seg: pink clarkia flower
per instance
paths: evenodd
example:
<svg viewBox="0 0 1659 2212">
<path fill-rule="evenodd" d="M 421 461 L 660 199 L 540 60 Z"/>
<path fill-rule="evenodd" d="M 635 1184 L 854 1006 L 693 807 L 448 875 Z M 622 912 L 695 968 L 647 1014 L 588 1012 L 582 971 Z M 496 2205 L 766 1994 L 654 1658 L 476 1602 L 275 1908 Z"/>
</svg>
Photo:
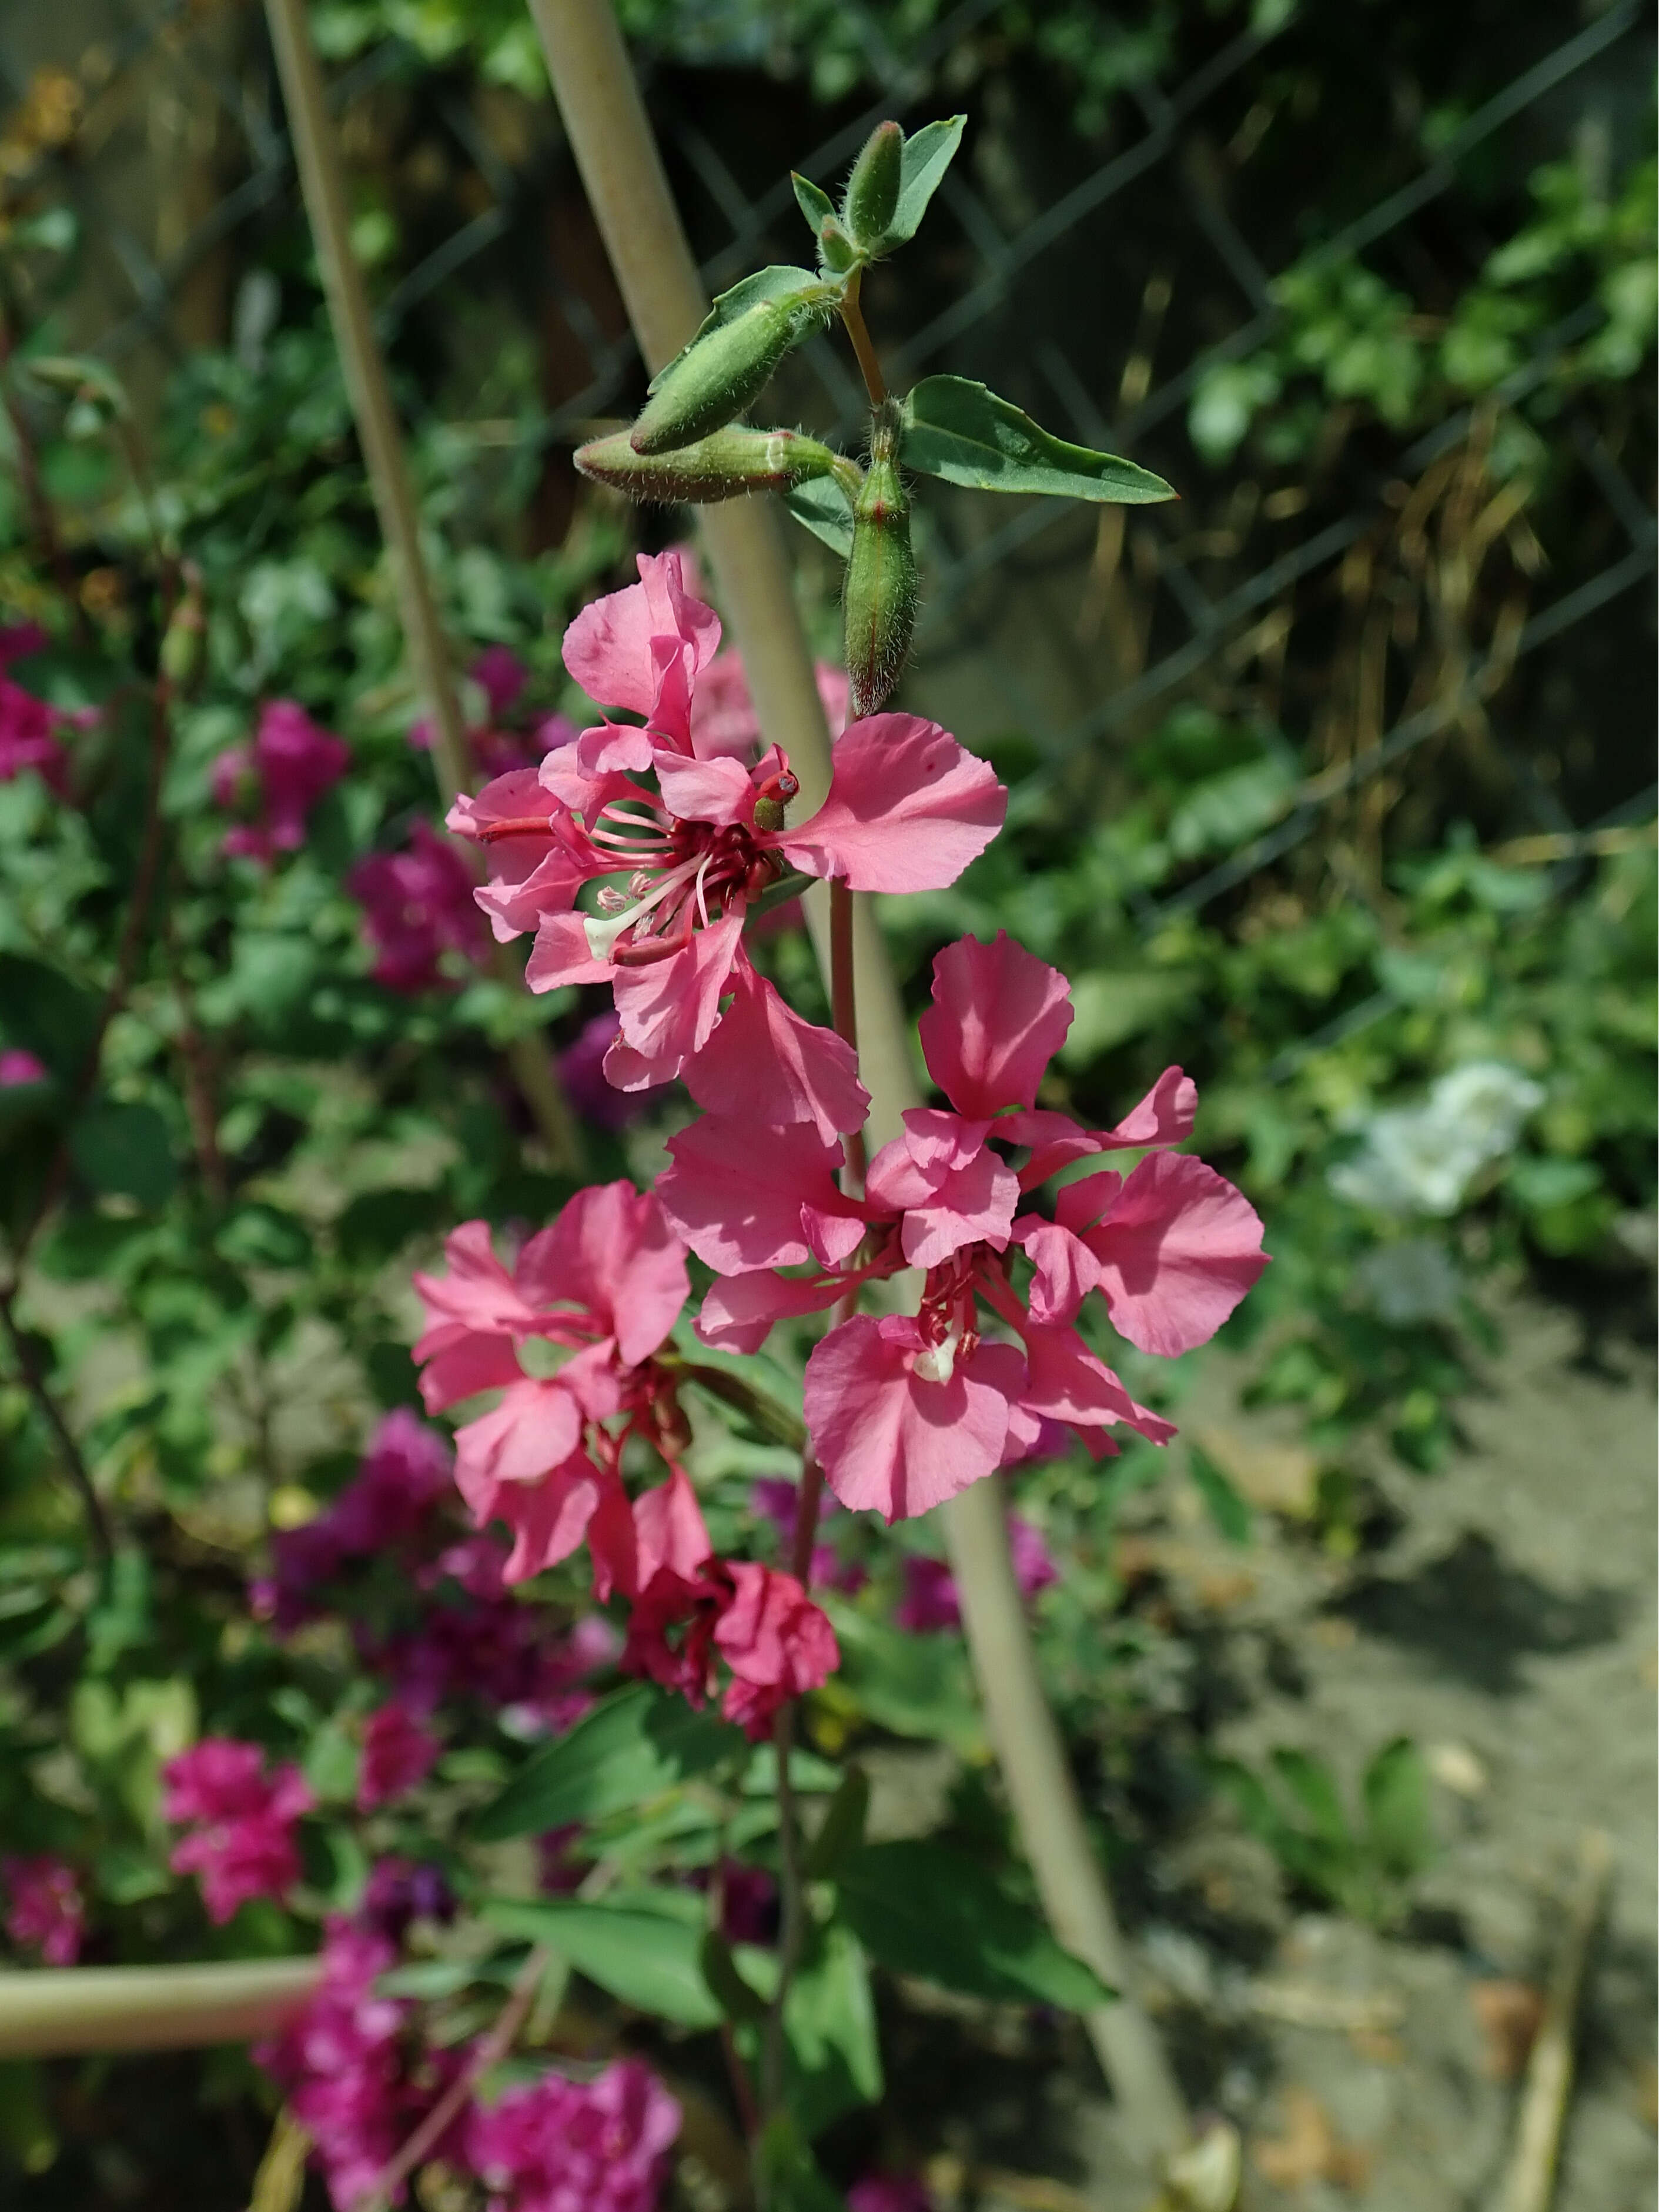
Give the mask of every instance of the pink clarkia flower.
<svg viewBox="0 0 1659 2212">
<path fill-rule="evenodd" d="M 8 1938 L 18 1948 L 36 1953 L 44 1965 L 58 1967 L 73 1966 L 78 1959 L 85 1929 L 86 1907 L 77 1873 L 69 1863 L 52 1855 L 7 1856 L 0 1858 L 0 1883 L 3 1884 L 7 1904 L 4 1928 Z"/>
<path fill-rule="evenodd" d="M 163 1817 L 175 1824 L 194 1824 L 169 1856 L 173 1872 L 198 1874 L 209 1916 L 218 1925 L 229 1920 L 242 1903 L 259 1896 L 282 1898 L 301 1873 L 293 1825 L 316 1802 L 299 1768 L 283 1762 L 265 1771 L 265 1753 L 258 1744 L 211 1736 L 171 1760 L 163 1768 Z"/>
<path fill-rule="evenodd" d="M 0 1048 L 0 1089 L 17 1088 L 44 1083 L 49 1079 L 49 1070 L 35 1054 L 24 1048 Z"/>
<path fill-rule="evenodd" d="M 367 1813 L 404 1794 L 425 1779 L 435 1763 L 442 1746 L 429 1727 L 400 1701 L 393 1700 L 373 1711 L 365 1724 L 356 1800 L 358 1811 Z"/>
<path fill-rule="evenodd" d="M 960 1602 L 953 1574 L 943 1561 L 912 1553 L 902 1559 L 903 1594 L 893 1616 L 896 1625 L 914 1633 L 958 1627 L 961 1624 Z M 1018 1586 L 1028 1600 L 1058 1580 L 1059 1573 L 1041 1531 L 1018 1514 L 1006 1516 L 1010 1551 Z"/>
<path fill-rule="evenodd" d="M 441 2094 L 465 2057 L 460 2051 L 422 2051 L 410 2041 L 411 2003 L 380 1996 L 374 1984 L 398 1961 L 395 1943 L 385 1934 L 337 1917 L 327 1923 L 321 1982 L 301 2013 L 275 2037 L 255 2047 L 252 2056 L 283 2090 L 294 2117 L 311 2139 L 311 2157 L 324 2174 L 336 2212 L 350 2212 L 372 2196 L 384 2167 Z M 432 2149 L 433 2158 L 455 2158 L 465 2118 L 465 2111 Z"/>
<path fill-rule="evenodd" d="M 485 2185 L 491 2212 L 654 2212 L 667 2172 L 667 2154 L 680 2132 L 681 2109 L 647 2069 L 636 2059 L 616 2060 L 590 2081 L 578 2082 L 550 2071 L 532 2084 L 507 2090 L 494 2106 L 473 2107 L 465 2135 L 465 2163 Z"/>
<path fill-rule="evenodd" d="M 724 1660 L 732 1675 L 723 1693 L 720 1711 L 757 1741 L 769 1733 L 772 1718 L 781 1704 L 821 1685 L 839 1664 L 839 1650 L 830 1623 L 793 1577 L 755 1563 L 707 1558 L 691 1575 L 665 1568 L 643 1587 L 633 1607 L 622 1663 L 624 1670 L 648 1676 L 700 1706 L 714 1692 L 718 1660 Z"/>
<path fill-rule="evenodd" d="M 307 1523 L 276 1533 L 272 1539 L 274 1572 L 251 1585 L 253 1610 L 283 1634 L 315 1613 L 320 1595 L 349 1562 L 404 1549 L 429 1531 L 436 1509 L 452 1494 L 453 1454 L 447 1438 L 405 1408 L 398 1408 L 382 1418 L 356 1474 L 325 1510 Z"/>
<path fill-rule="evenodd" d="M 486 1389 L 501 1389 L 499 1403 L 458 1431 L 456 1482 L 479 1528 L 501 1518 L 514 1537 L 505 1579 L 516 1583 L 567 1556 L 588 1537 L 601 1596 L 617 1586 L 629 1594 L 662 1564 L 693 1566 L 708 1553 L 707 1540 L 690 1483 L 672 1463 L 678 1419 L 663 1372 L 652 1364 L 690 1292 L 684 1247 L 670 1231 L 655 1199 L 622 1182 L 578 1192 L 550 1227 L 525 1243 L 510 1273 L 494 1254 L 488 1224 L 466 1223 L 447 1239 L 447 1275 L 415 1277 L 428 1325 L 414 1348 L 425 1406 L 435 1413 Z M 631 1431 L 655 1440 L 672 1468 L 669 1480 L 629 1506 L 620 1477 L 621 1439 Z M 526 1374 L 519 1352 L 532 1340 L 571 1354 L 555 1375 Z M 620 1436 L 605 1425 L 617 1417 L 627 1424 Z"/>
<path fill-rule="evenodd" d="M 296 701 L 278 699 L 263 706 L 252 744 L 236 746 L 220 755 L 212 770 L 212 790 L 216 804 L 253 816 L 227 832 L 222 848 L 228 855 L 269 862 L 276 853 L 296 850 L 304 840 L 307 819 L 313 806 L 343 776 L 351 757 L 344 742 L 317 724 Z"/>
<path fill-rule="evenodd" d="M 836 744 L 831 788 L 817 813 L 792 828 L 786 815 L 799 786 L 786 757 L 775 746 L 751 766 L 722 750 L 701 751 L 692 701 L 719 637 L 718 618 L 684 591 L 678 555 L 640 558 L 641 583 L 586 607 L 566 633 L 566 665 L 593 697 L 645 718 L 643 724 L 604 721 L 532 772 L 503 777 L 453 809 L 449 826 L 490 848 L 493 881 L 477 896 L 501 939 L 537 931 L 526 977 L 533 991 L 589 981 L 611 983 L 622 1032 L 605 1062 L 608 1079 L 625 1091 L 681 1077 L 710 1111 L 748 1110 L 777 1123 L 811 1121 L 827 1135 L 860 1126 L 868 1104 L 849 1047 L 797 1018 L 749 962 L 741 941 L 747 908 L 790 868 L 873 892 L 944 888 L 986 848 L 1002 822 L 1006 795 L 990 770 L 935 725 L 896 714 L 867 718 L 847 729 Z M 600 884 L 597 914 L 579 911 L 576 896 L 585 884 Z"/>
<path fill-rule="evenodd" d="M 487 936 L 474 899 L 476 879 L 462 856 L 423 822 L 416 822 L 409 845 L 398 854 L 373 854 L 356 865 L 347 878 L 346 889 L 362 908 L 365 933 L 374 953 L 374 979 L 400 994 L 413 995 L 453 981 L 442 973 L 441 957 L 449 951 L 475 960 L 484 950 Z"/>
<path fill-rule="evenodd" d="M 47 787 L 62 797 L 67 787 L 68 765 L 59 732 L 83 726 L 96 717 L 82 714 L 69 714 L 54 708 L 15 682 L 6 672 L 13 659 L 25 659 L 45 649 L 51 640 L 36 623 L 0 627 L 0 782 L 8 781 L 27 770 L 33 770 Z"/>
<path fill-rule="evenodd" d="M 1192 1133 L 1195 1087 L 1174 1067 L 1115 1129 L 1086 1131 L 1065 1115 L 1036 1108 L 1037 1088 L 1072 1020 L 1066 979 L 1001 934 L 990 945 L 963 939 L 935 960 L 933 1005 L 920 1023 L 924 1056 L 950 1107 L 905 1113 L 903 1133 L 872 1160 L 862 1200 L 839 1191 L 840 1148 L 803 1128 L 760 1128 L 732 1117 L 707 1117 L 670 1141 L 674 1166 L 658 1181 L 664 1209 L 696 1254 L 725 1277 L 707 1297 L 697 1327 L 707 1340 L 736 1351 L 757 1350 L 775 1320 L 824 1310 L 853 1285 L 916 1266 L 927 1272 L 915 1316 L 856 1316 L 829 1332 L 807 1362 L 806 1420 L 830 1486 L 844 1504 L 897 1517 L 925 1510 L 1037 1445 L 1044 1420 L 1073 1428 L 1096 1451 L 1114 1449 L 1108 1432 L 1123 1424 L 1160 1443 L 1175 1431 L 1136 1402 L 1073 1327 L 1084 1297 L 1097 1289 L 1119 1333 L 1141 1349 L 1170 1357 L 1208 1339 L 1265 1267 L 1260 1221 L 1241 1194 L 1197 1160 L 1168 1150 Z M 1123 1148 L 1150 1152 L 1129 1177 L 1097 1174 L 1062 1190 L 1052 1220 L 1020 1207 L 1060 1167 Z M 1028 1304 L 1010 1278 L 1011 1247 L 1032 1263 Z M 1007 1331 L 1007 1341 L 982 1335 L 981 1305 Z M 814 1270 L 804 1278 L 776 1272 L 804 1264 Z"/>
</svg>

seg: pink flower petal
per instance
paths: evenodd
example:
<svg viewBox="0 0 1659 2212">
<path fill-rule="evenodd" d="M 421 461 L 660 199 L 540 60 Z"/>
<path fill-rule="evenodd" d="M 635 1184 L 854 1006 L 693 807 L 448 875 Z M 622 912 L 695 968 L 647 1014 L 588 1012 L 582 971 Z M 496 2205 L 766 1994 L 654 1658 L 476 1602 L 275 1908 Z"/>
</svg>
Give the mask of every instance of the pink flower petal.
<svg viewBox="0 0 1659 2212">
<path fill-rule="evenodd" d="M 819 877 L 836 877 L 860 891 L 905 892 L 945 888 L 989 845 L 1004 820 L 1007 796 L 989 766 L 969 753 L 939 726 L 904 714 L 872 715 L 851 725 L 833 747 L 831 786 L 822 808 L 798 829 L 779 832 L 775 841 L 796 866 Z"/>
<path fill-rule="evenodd" d="M 688 1062 L 684 1076 L 693 1097 L 710 1113 L 744 1115 L 762 1124 L 811 1123 L 824 1139 L 862 1127 L 868 1113 L 869 1095 L 857 1078 L 857 1054 L 835 1033 L 805 1022 L 792 1011 L 769 981 L 757 975 L 744 959 L 735 969 L 736 994 L 704 1048 Z"/>
<path fill-rule="evenodd" d="M 723 825 L 748 822 L 752 817 L 755 787 L 749 771 L 736 760 L 722 757 L 702 761 L 662 751 L 654 761 L 663 801 L 671 815 L 678 819 Z"/>
<path fill-rule="evenodd" d="M 685 591 L 680 554 L 672 550 L 656 556 L 638 556 L 640 583 L 600 599 L 580 611 L 566 631 L 562 651 L 567 670 L 590 696 L 603 704 L 653 716 L 663 686 L 663 671 L 652 648 L 658 638 L 673 641 L 692 680 L 714 655 L 720 634 L 718 617 Z"/>
<path fill-rule="evenodd" d="M 1028 1304 L 1033 1319 L 1040 1323 L 1068 1322 L 1074 1318 L 1085 1296 L 1100 1280 L 1100 1267 L 1090 1248 L 1066 1227 L 1027 1215 L 1013 1224 L 1012 1239 L 1022 1245 L 1036 1268 Z"/>
<path fill-rule="evenodd" d="M 695 1326 L 697 1335 L 716 1349 L 746 1354 L 758 1351 L 777 1321 L 827 1310 L 840 1297 L 847 1285 L 836 1273 L 793 1279 L 765 1269 L 716 1281 L 707 1293 Z"/>
<path fill-rule="evenodd" d="M 694 1576 L 698 1566 L 712 1555 L 712 1548 L 696 1495 L 684 1473 L 676 1466 L 665 1480 L 635 1499 L 632 1510 L 637 1540 L 637 1586 L 644 1589 L 658 1571 L 665 1568 L 688 1579 Z"/>
<path fill-rule="evenodd" d="M 580 1190 L 566 1205 L 549 1228 L 527 1242 L 520 1258 L 517 1283 L 536 1307 L 567 1304 L 596 1318 L 616 1340 L 623 1364 L 636 1366 L 658 1349 L 672 1328 L 690 1291 L 684 1248 L 674 1239 L 658 1200 L 621 1180 Z"/>
<path fill-rule="evenodd" d="M 719 1018 L 719 1002 L 739 954 L 743 918 L 739 911 L 696 932 L 684 950 L 645 965 L 611 969 L 617 1008 L 624 1042 L 648 1059 L 659 1060 L 673 1056 L 683 1061 L 707 1043 Z"/>
<path fill-rule="evenodd" d="M 1069 1162 L 1105 1151 L 1179 1144 L 1191 1135 L 1198 1102 L 1195 1085 L 1178 1067 L 1170 1067 L 1163 1072 L 1154 1086 L 1125 1119 L 1111 1131 L 1085 1131 L 1066 1115 L 1041 1110 L 1012 1114 L 1002 1120 L 997 1135 L 1005 1141 L 1032 1147 L 1032 1157 L 1020 1173 L 1022 1189 L 1032 1190 Z"/>
<path fill-rule="evenodd" d="M 574 1398 L 556 1379 L 524 1379 L 508 1387 L 498 1406 L 457 1431 L 456 1481 L 462 1495 L 481 1517 L 485 1512 L 484 1497 L 499 1485 L 532 1484 L 571 1456 L 580 1439 L 583 1415 Z"/>
<path fill-rule="evenodd" d="M 812 1352 L 806 1366 L 804 1401 L 808 1428 L 830 1488 L 848 1508 L 879 1511 L 889 1522 L 926 1511 L 995 1469 L 1002 1459 L 1008 1429 L 1010 1401 L 1019 1396 L 1024 1370 L 1018 1352 L 1006 1346 L 981 1344 L 970 1357 L 958 1358 L 948 1381 L 931 1382 L 915 1374 L 915 1359 L 925 1345 L 914 1319 L 856 1316 L 831 1331 Z"/>
<path fill-rule="evenodd" d="M 1159 1152 L 1144 1159 L 1119 1190 L 1101 1194 L 1108 1200 L 1095 1225 L 1082 1233 L 1098 1263 L 1100 1283 L 1115 1328 L 1142 1351 L 1173 1358 L 1209 1340 L 1237 1305 L 1267 1266 L 1261 1218 L 1237 1189 L 1202 1162 L 1188 1155 Z M 1061 1195 L 1079 1209 L 1100 1177 L 1072 1185 Z"/>
<path fill-rule="evenodd" d="M 1027 1410 L 1084 1431 L 1109 1430 L 1121 1424 L 1131 1426 L 1154 1443 L 1164 1443 L 1177 1433 L 1174 1425 L 1133 1401 L 1115 1374 L 1091 1353 L 1074 1328 L 1066 1326 L 1042 1326 L 1033 1322 L 1024 1330 L 1028 1377 L 1021 1401 Z"/>
<path fill-rule="evenodd" d="M 577 911 L 548 915 L 539 925 L 525 972 L 526 985 L 537 994 L 556 988 L 611 980 L 614 972 L 609 963 L 595 959 L 589 946 L 584 915 Z"/>
<path fill-rule="evenodd" d="M 945 948 L 934 959 L 933 1004 L 921 1018 L 920 1034 L 928 1070 L 959 1113 L 970 1116 L 993 1115 L 1011 1104 L 1030 1108 L 1048 1062 L 1064 1039 L 1073 1018 L 1066 980 L 1001 932 L 989 945 L 969 937 Z"/>
<path fill-rule="evenodd" d="M 468 1331 L 440 1346 L 434 1340 L 453 1335 L 453 1324 L 422 1336 L 413 1356 L 425 1363 L 419 1378 L 420 1395 L 428 1413 L 436 1413 L 486 1389 L 509 1385 L 523 1378 L 511 1337 L 484 1335 Z"/>
<path fill-rule="evenodd" d="M 700 1259 L 722 1274 L 738 1275 L 769 1267 L 801 1264 L 815 1255 L 803 1218 L 804 1209 L 813 1212 L 815 1237 L 832 1245 L 825 1258 L 837 1261 L 856 1248 L 865 1232 L 862 1210 L 841 1194 L 835 1177 L 842 1162 L 840 1144 L 826 1141 L 804 1122 L 767 1129 L 745 1121 L 707 1114 L 669 1139 L 672 1164 L 655 1186 L 665 1214 Z"/>
</svg>

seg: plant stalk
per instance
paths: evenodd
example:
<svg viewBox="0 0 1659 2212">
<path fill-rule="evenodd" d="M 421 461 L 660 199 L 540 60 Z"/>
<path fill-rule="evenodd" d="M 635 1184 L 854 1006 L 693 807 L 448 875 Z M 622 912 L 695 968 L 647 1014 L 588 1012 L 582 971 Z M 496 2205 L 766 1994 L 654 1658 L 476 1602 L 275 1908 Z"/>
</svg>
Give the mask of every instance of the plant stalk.
<svg viewBox="0 0 1659 2212">
<path fill-rule="evenodd" d="M 266 0 L 266 9 L 307 212 L 324 280 L 331 319 L 383 538 L 391 552 L 404 638 L 433 725 L 431 752 L 441 798 L 446 805 L 471 784 L 471 765 L 465 728 L 421 540 L 419 520 L 382 353 L 376 337 L 361 269 L 352 251 L 343 171 L 303 0 Z M 546 1050 L 534 1037 L 515 1037 L 505 1049 L 509 1066 L 553 1164 L 574 1173 L 581 1170 L 581 1136 Z M 490 961 L 497 978 L 516 988 L 522 983 L 507 948 L 491 940 Z"/>
<path fill-rule="evenodd" d="M 1118 2002 L 1089 2020 L 1094 2045 L 1127 2121 L 1155 2152 L 1174 2151 L 1192 2132 L 1179 2088 L 1151 2023 L 1130 1991 L 1105 1878 L 1093 1855 L 1056 1724 L 1043 1697 L 994 1484 L 978 1483 L 944 1509 L 969 1641 L 998 1759 L 1050 1924 L 1121 1992 Z M 570 143 L 642 351 L 653 371 L 664 365 L 694 331 L 708 307 L 609 0 L 528 0 Z M 702 509 L 700 525 L 744 659 L 762 730 L 787 752 L 802 785 L 802 811 L 819 802 L 830 780 L 829 740 L 774 511 L 752 499 Z M 862 1037 L 861 1073 L 872 1097 L 869 1136 L 878 1145 L 901 1132 L 902 1111 L 921 1103 L 911 1059 L 910 1030 L 866 900 L 854 901 L 854 951 Z M 821 969 L 830 974 L 827 901 L 805 901 Z"/>
<path fill-rule="evenodd" d="M 182 1966 L 27 1969 L 0 1974 L 0 2058 L 59 2057 L 76 2054 L 196 2048 L 246 2040 L 278 2029 L 308 2001 L 322 1972 L 319 1960 L 313 1957 Z"/>
</svg>

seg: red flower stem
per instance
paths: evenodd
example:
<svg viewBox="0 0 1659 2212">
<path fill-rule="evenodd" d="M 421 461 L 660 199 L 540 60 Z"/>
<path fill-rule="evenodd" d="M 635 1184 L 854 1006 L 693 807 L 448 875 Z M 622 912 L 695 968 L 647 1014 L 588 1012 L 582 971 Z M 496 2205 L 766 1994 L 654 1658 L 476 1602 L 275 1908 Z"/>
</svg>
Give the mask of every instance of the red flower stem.
<svg viewBox="0 0 1659 2212">
<path fill-rule="evenodd" d="M 830 984 L 833 1025 L 836 1033 L 857 1054 L 858 1034 L 854 951 L 854 894 L 843 882 L 832 880 L 830 888 Z M 861 1194 L 867 1169 L 867 1150 L 862 1130 L 846 1134 L 842 1142 L 846 1165 L 842 1187 L 852 1194 Z"/>
<path fill-rule="evenodd" d="M 839 312 L 855 352 L 872 406 L 880 406 L 888 397 L 884 378 L 862 313 L 860 296 L 862 274 L 862 268 L 854 270 L 844 290 Z"/>
<path fill-rule="evenodd" d="M 392 2202 L 397 2188 L 424 2160 L 462 2110 L 478 2080 L 508 2052 L 529 2014 L 550 1956 L 545 1947 L 535 1946 L 526 1956 L 497 2018 L 439 2100 L 385 2166 L 373 2187 L 358 2203 L 354 2212 L 376 2212 Z"/>
</svg>

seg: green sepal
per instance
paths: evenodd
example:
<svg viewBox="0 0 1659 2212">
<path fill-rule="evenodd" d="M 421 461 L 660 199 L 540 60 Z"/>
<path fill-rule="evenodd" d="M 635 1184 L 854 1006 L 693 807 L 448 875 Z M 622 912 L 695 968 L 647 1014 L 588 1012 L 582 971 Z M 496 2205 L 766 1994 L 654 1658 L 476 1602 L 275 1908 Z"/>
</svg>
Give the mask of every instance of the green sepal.
<svg viewBox="0 0 1659 2212">
<path fill-rule="evenodd" d="M 878 248 L 886 241 L 896 216 L 902 179 L 904 136 L 898 124 L 887 120 L 877 125 L 864 145 L 849 175 L 842 210 L 842 222 L 855 245 L 863 249 Z"/>
<path fill-rule="evenodd" d="M 823 221 L 835 219 L 836 212 L 833 201 L 822 189 L 798 173 L 791 172 L 791 179 L 797 204 L 815 239 L 820 235 Z"/>
<path fill-rule="evenodd" d="M 1127 460 L 1063 441 L 1042 429 L 1022 410 L 976 381 L 943 374 L 924 380 L 914 388 L 905 401 L 900 456 L 905 467 L 947 482 L 981 490 L 1066 497 L 1096 502 L 1150 504 L 1177 496 L 1166 481 Z"/>
<path fill-rule="evenodd" d="M 843 586 L 845 658 L 851 689 L 850 714 L 856 720 L 879 711 L 896 686 L 908 654 L 917 609 L 917 571 L 911 539 L 909 501 L 896 458 L 902 427 L 899 409 L 890 400 L 877 410 L 872 422 L 870 463 L 854 507 L 852 542 Z"/>
</svg>

